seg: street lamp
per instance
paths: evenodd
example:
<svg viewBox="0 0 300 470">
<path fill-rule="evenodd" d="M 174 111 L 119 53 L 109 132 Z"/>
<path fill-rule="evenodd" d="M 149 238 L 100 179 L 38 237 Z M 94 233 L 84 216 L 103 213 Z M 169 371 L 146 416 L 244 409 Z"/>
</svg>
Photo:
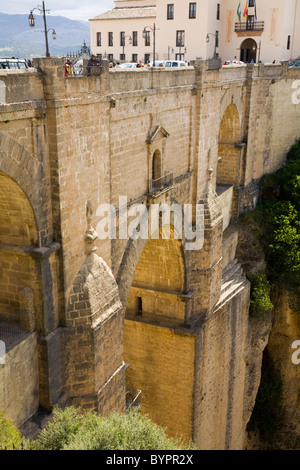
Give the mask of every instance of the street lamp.
<svg viewBox="0 0 300 470">
<path fill-rule="evenodd" d="M 44 29 L 46 48 L 46 57 L 50 57 L 50 55 L 48 43 L 48 33 L 51 29 L 52 31 L 52 37 L 55 41 L 56 37 L 56 31 L 52 28 L 51 28 L 47 30 L 46 15 L 46 11 L 51 11 L 49 10 L 45 10 L 45 5 L 43 0 L 42 5 L 42 10 L 39 6 L 31 10 L 28 19 L 30 28 L 35 26 L 35 19 L 33 13 L 34 10 L 39 10 L 41 14 L 42 12 L 43 14 L 44 25 Z"/>
<path fill-rule="evenodd" d="M 123 41 L 123 58 L 125 61 L 125 50 L 124 52 L 125 47 L 126 37 L 129 37 L 129 43 L 131 46 L 132 42 L 132 37 L 129 35 L 128 35 L 124 37 L 122 43 Z"/>
<path fill-rule="evenodd" d="M 147 27 L 148 29 L 153 31 L 153 60 L 152 65 L 154 68 L 155 64 L 155 50 L 156 42 L 155 44 L 156 37 L 155 39 L 156 34 L 156 30 L 157 30 L 156 26 L 155 22 L 153 27 L 148 26 L 144 27 L 143 34 L 143 38 L 146 38 L 147 30 L 148 32 Z"/>
<path fill-rule="evenodd" d="M 168 60 L 170 60 L 170 52 L 173 53 L 174 53 L 174 49 L 170 46 L 168 46 Z"/>
<path fill-rule="evenodd" d="M 209 35 L 210 37 L 210 35 L 215 37 L 215 42 L 214 57 L 215 59 L 217 56 L 216 52 L 217 42 L 217 34 L 207 33 L 206 40 L 207 43 L 211 42 L 210 41 Z"/>
</svg>

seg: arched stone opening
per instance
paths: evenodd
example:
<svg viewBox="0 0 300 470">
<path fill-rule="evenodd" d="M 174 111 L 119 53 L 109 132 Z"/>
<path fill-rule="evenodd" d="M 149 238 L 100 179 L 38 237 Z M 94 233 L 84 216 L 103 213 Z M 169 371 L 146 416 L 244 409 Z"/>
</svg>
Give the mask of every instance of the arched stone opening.
<svg viewBox="0 0 300 470">
<path fill-rule="evenodd" d="M 221 120 L 219 135 L 218 160 L 216 182 L 216 192 L 221 199 L 221 203 L 223 210 L 223 217 L 225 221 L 224 229 L 228 225 L 232 216 L 235 217 L 238 209 L 237 204 L 238 195 L 236 191 L 242 183 L 243 169 L 243 151 L 244 145 L 240 142 L 241 134 L 240 116 L 236 105 L 232 103 L 227 107 Z"/>
<path fill-rule="evenodd" d="M 6 359 L 5 364 L 0 370 L 0 408 L 20 427 L 37 409 L 39 404 L 38 383 L 37 337 L 35 331 L 41 319 L 41 274 L 38 263 L 31 254 L 31 249 L 36 249 L 38 242 L 38 232 L 34 213 L 31 205 L 24 191 L 14 180 L 4 173 L 0 171 L 0 318 L 0 340 L 4 342 L 6 350 Z"/>
<path fill-rule="evenodd" d="M 155 150 L 152 160 L 152 179 L 154 187 L 155 187 L 156 182 L 161 178 L 162 174 L 162 163 L 161 154 L 159 150 Z"/>
<path fill-rule="evenodd" d="M 253 61 L 255 63 L 256 63 L 257 57 L 257 44 L 255 40 L 251 38 L 246 38 L 242 43 L 240 47 L 240 60 L 243 62 L 249 63 Z"/>
<path fill-rule="evenodd" d="M 126 373 L 126 381 L 127 389 L 136 397 L 141 390 L 140 400 L 142 411 L 150 416 L 153 421 L 167 427 L 169 435 L 183 434 L 188 440 L 191 436 L 191 428 L 193 408 L 194 366 L 194 336 L 184 328 L 189 299 L 185 292 L 185 261 L 181 240 L 176 239 L 176 234 L 172 226 L 164 226 L 160 231 L 160 239 L 151 239 L 146 243 L 136 267 L 126 309 L 124 329 L 124 359 L 128 366 Z M 164 231 L 170 229 L 170 239 L 163 239 Z"/>
</svg>

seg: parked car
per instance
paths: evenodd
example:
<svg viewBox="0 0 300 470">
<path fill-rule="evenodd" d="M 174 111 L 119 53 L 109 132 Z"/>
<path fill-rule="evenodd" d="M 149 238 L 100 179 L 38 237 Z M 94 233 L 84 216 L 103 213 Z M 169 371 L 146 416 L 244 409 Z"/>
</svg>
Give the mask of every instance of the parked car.
<svg viewBox="0 0 300 470">
<path fill-rule="evenodd" d="M 27 69 L 28 67 L 28 65 L 25 59 L 5 58 L 0 58 L 0 70 L 3 69 Z"/>
<path fill-rule="evenodd" d="M 291 69 L 300 68 L 300 60 L 297 61 L 291 66 L 288 68 Z"/>
<path fill-rule="evenodd" d="M 136 63 L 121 63 L 123 64 L 118 64 L 114 67 L 117 68 L 127 68 L 125 69 L 137 68 L 138 64 Z"/>
<path fill-rule="evenodd" d="M 187 66 L 185 62 L 184 61 L 172 60 L 163 60 L 159 61 L 155 61 L 155 67 L 185 67 Z M 151 62 L 148 64 L 151 68 L 153 63 L 153 62 Z"/>
<path fill-rule="evenodd" d="M 160 61 L 155 61 L 155 67 L 165 67 L 166 61 L 162 60 Z M 151 67 L 153 66 L 153 62 L 152 61 L 148 64 L 147 65 Z"/>
<path fill-rule="evenodd" d="M 185 62 L 183 61 L 171 60 L 169 60 L 165 62 L 165 67 L 185 67 L 187 66 Z"/>
</svg>

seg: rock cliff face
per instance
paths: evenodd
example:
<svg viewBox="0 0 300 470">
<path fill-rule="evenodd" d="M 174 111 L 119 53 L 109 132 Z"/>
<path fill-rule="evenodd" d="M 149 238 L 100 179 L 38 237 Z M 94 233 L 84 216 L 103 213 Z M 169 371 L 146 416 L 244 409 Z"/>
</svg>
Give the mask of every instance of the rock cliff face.
<svg viewBox="0 0 300 470">
<path fill-rule="evenodd" d="M 292 311 L 289 304 L 289 296 L 286 291 L 282 291 L 279 295 L 275 308 L 272 327 L 268 344 L 268 350 L 276 370 L 280 374 L 282 381 L 282 402 L 278 412 L 278 420 L 279 424 L 275 431 L 274 444 L 280 449 L 300 449 L 300 364 L 294 363 L 293 355 L 296 350 L 292 347 L 294 342 L 300 340 L 300 314 Z"/>
<path fill-rule="evenodd" d="M 264 353 L 272 364 L 272 374 L 276 374 L 282 385 L 282 394 L 280 404 L 275 406 L 272 438 L 266 440 L 261 435 L 254 421 L 254 431 L 249 432 L 245 444 L 245 449 L 300 449 L 300 396 L 299 392 L 300 376 L 300 364 L 295 364 L 292 358 L 294 351 L 293 346 L 300 338 L 300 315 L 291 310 L 288 291 L 280 290 L 274 297 L 274 310 L 261 318 L 249 317 L 249 346 L 247 351 L 248 377 L 248 391 L 245 395 L 245 421 L 249 423 L 255 404 L 253 398 L 261 381 L 261 373 L 259 373 L 259 363 Z M 252 279 L 266 270 L 266 263 L 263 250 L 255 232 L 250 226 L 240 221 L 236 223 L 239 235 L 239 240 L 237 248 L 237 256 L 248 278 Z"/>
</svg>

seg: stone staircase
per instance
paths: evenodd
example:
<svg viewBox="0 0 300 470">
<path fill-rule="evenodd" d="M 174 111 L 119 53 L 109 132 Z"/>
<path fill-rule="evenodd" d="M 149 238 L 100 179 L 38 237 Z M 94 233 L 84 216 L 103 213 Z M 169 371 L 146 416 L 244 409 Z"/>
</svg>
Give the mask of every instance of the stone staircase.
<svg viewBox="0 0 300 470">
<path fill-rule="evenodd" d="M 217 309 L 221 308 L 223 305 L 241 289 L 246 285 L 247 281 L 246 277 L 243 271 L 241 264 L 236 258 L 228 264 L 224 269 L 222 275 L 222 282 L 220 299 L 216 305 Z"/>
</svg>

